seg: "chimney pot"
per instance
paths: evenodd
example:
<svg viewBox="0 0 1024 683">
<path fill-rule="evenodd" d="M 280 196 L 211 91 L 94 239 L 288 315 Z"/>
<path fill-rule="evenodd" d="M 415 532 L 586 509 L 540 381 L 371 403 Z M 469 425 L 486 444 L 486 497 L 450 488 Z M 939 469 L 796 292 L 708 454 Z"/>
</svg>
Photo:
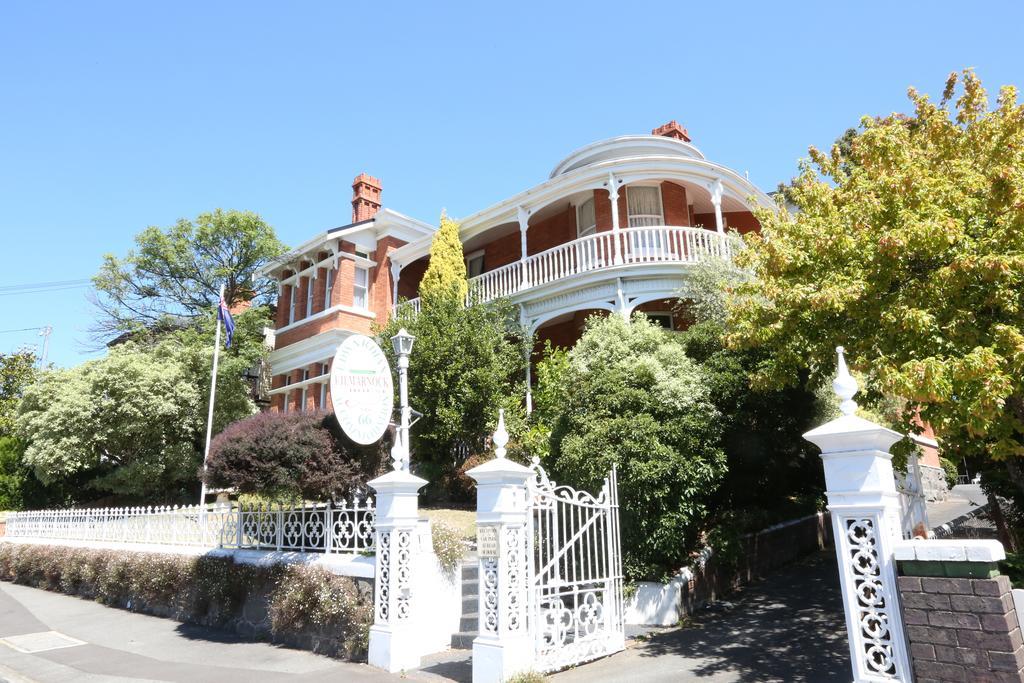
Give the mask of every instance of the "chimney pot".
<svg viewBox="0 0 1024 683">
<path fill-rule="evenodd" d="M 365 173 L 361 173 L 353 180 L 352 215 L 352 222 L 355 223 L 373 218 L 381 207 L 381 200 L 382 184 L 380 180 Z"/>
<path fill-rule="evenodd" d="M 674 119 L 669 122 L 652 130 L 652 135 L 668 137 L 690 143 L 691 139 L 686 129 L 681 126 Z"/>
</svg>

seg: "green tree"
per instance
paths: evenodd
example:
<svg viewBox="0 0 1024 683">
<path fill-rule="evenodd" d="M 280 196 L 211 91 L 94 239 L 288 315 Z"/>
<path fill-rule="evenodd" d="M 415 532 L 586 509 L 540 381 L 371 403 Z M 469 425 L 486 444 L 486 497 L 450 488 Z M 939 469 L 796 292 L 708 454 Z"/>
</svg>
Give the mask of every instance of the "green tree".
<svg viewBox="0 0 1024 683">
<path fill-rule="evenodd" d="M 12 435 L 14 430 L 14 419 L 18 405 L 25 387 L 31 384 L 36 374 L 36 357 L 33 351 L 19 351 L 7 354 L 0 353 L 0 437 Z"/>
<path fill-rule="evenodd" d="M 84 475 L 91 490 L 149 502 L 186 500 L 198 487 L 197 475 L 204 448 L 214 320 L 210 313 L 198 327 L 165 334 L 152 343 L 129 342 L 112 348 L 106 356 L 69 369 L 56 369 L 41 373 L 37 381 L 25 390 L 17 419 L 18 434 L 26 445 L 24 460 L 45 485 Z M 265 308 L 254 308 L 238 316 L 233 348 L 221 354 L 214 424 L 215 431 L 255 410 L 249 387 L 242 376 L 245 369 L 257 363 L 264 353 L 261 330 L 269 322 Z"/>
<path fill-rule="evenodd" d="M 562 385 L 537 391 L 543 415 L 555 415 L 550 441 L 550 454 L 545 461 L 553 480 L 596 492 L 611 466 L 618 466 L 625 573 L 632 579 L 665 578 L 684 566 L 698 543 L 710 511 L 709 504 L 727 468 L 721 446 L 720 414 L 713 404 L 705 372 L 687 356 L 680 340 L 638 314 L 630 322 L 617 315 L 589 318 L 583 336 L 568 354 L 568 366 L 556 355 L 557 369 L 537 373 Z"/>
<path fill-rule="evenodd" d="M 439 496 L 436 483 L 459 467 L 466 448 L 472 454 L 480 454 L 486 439 L 496 426 L 499 408 L 505 407 L 513 429 L 520 424 L 524 391 L 526 334 L 518 324 L 514 306 L 503 300 L 467 307 L 458 299 L 440 296 L 415 316 L 408 308 L 401 309 L 380 332 L 379 339 L 394 368 L 395 362 L 390 338 L 403 326 L 416 337 L 410 360 L 409 375 L 410 405 L 424 414 L 411 431 L 412 464 L 435 486 L 429 492 Z"/>
<path fill-rule="evenodd" d="M 286 251 L 270 226 L 252 212 L 218 210 L 201 214 L 193 221 L 182 219 L 170 228 L 149 227 L 135 236 L 136 247 L 123 258 L 107 254 L 99 271 L 93 278 L 100 318 L 93 333 L 104 341 L 113 334 L 167 325 L 168 320 L 194 319 L 206 316 L 217 301 L 220 286 L 225 284 L 225 299 L 229 305 L 251 300 L 258 304 L 271 302 L 277 291 L 274 283 L 255 274 L 258 269 Z"/>
<path fill-rule="evenodd" d="M 430 248 L 429 263 L 421 282 L 419 290 L 423 304 L 428 305 L 445 300 L 454 300 L 460 303 L 464 302 L 468 291 L 467 274 L 462 245 L 459 235 L 459 224 L 442 214 L 439 230 L 434 235 Z"/>
<path fill-rule="evenodd" d="M 765 349 L 754 376 L 758 385 L 791 385 L 806 371 L 823 381 L 835 370 L 835 346 L 845 345 L 850 361 L 872 380 L 870 390 L 905 399 L 902 428 L 913 431 L 915 413 L 932 425 L 946 450 L 1001 462 L 1019 495 L 1024 489 L 1019 459 L 1024 455 L 1024 113 L 1013 87 L 1003 87 L 992 109 L 980 81 L 970 70 L 950 76 L 938 104 L 911 88 L 912 114 L 863 119 L 858 132 L 825 154 L 813 148 L 789 194 L 798 212 L 758 211 L 763 233 L 752 236 L 740 259 L 757 277 L 737 290 L 729 305 L 735 328 L 728 341 L 736 347 Z"/>
</svg>

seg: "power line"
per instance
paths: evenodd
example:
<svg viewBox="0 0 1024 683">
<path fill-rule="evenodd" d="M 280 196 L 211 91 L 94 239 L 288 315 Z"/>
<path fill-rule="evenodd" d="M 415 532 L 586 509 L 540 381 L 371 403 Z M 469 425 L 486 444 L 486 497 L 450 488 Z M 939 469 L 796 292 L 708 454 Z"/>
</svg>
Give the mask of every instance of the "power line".
<svg viewBox="0 0 1024 683">
<path fill-rule="evenodd" d="M 30 328 L 25 328 L 4 330 L 0 330 L 0 334 L 7 333 L 12 333 L 28 331 L 35 331 L 45 329 L 42 327 L 32 327 Z"/>
<path fill-rule="evenodd" d="M 76 286 L 90 283 L 91 279 L 80 279 L 31 283 L 27 283 L 12 285 L 6 285 L 0 286 L 0 291 L 14 291 L 24 289 L 32 289 L 53 287 L 62 286 Z"/>
<path fill-rule="evenodd" d="M 7 296 L 27 295 L 41 293 L 55 292 L 88 287 L 91 281 L 86 281 L 79 284 L 66 285 L 62 286 L 42 287 L 31 289 L 27 289 L 8 291 L 0 290 L 0 297 Z"/>
</svg>

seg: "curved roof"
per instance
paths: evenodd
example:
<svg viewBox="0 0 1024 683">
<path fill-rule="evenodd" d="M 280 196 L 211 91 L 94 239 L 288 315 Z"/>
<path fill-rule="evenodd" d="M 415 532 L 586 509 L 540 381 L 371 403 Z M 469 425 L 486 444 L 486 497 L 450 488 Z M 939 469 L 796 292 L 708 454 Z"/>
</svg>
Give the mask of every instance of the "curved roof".
<svg viewBox="0 0 1024 683">
<path fill-rule="evenodd" d="M 593 143 L 574 151 L 558 163 L 550 173 L 549 179 L 579 168 L 601 162 L 615 159 L 655 155 L 705 160 L 705 156 L 691 143 L 669 137 L 652 135 L 625 135 Z"/>
</svg>

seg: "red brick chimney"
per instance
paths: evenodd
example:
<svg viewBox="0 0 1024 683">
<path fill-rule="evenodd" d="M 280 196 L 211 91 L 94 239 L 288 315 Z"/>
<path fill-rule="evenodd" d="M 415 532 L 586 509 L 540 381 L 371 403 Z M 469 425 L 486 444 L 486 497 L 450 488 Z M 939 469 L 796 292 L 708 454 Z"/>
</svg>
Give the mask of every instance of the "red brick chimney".
<svg viewBox="0 0 1024 683">
<path fill-rule="evenodd" d="M 381 209 L 381 198 L 382 184 L 380 180 L 362 172 L 353 180 L 352 221 L 354 223 L 370 219 Z"/>
<path fill-rule="evenodd" d="M 686 129 L 681 126 L 674 119 L 666 124 L 652 130 L 652 135 L 668 137 L 690 143 L 691 139 Z"/>
</svg>

